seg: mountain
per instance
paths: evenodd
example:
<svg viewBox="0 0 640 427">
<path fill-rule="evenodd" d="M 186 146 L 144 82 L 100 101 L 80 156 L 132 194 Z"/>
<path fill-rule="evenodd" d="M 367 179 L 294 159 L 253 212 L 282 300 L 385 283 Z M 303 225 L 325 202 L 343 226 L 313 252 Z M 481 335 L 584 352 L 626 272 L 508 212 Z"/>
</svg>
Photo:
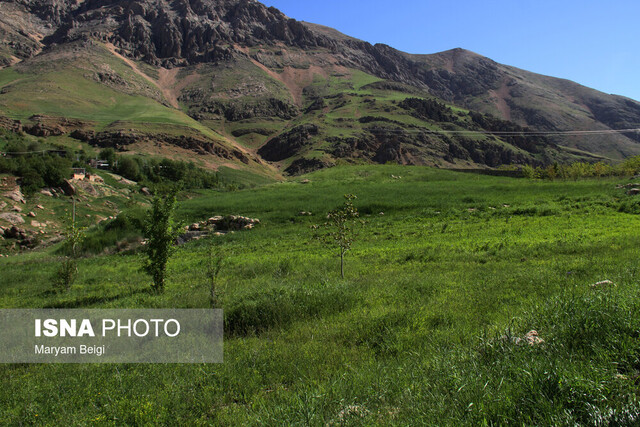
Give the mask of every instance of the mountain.
<svg viewBox="0 0 640 427">
<path fill-rule="evenodd" d="M 285 172 L 295 174 L 331 165 L 339 161 L 420 164 L 448 167 L 492 167 L 513 163 L 541 164 L 579 159 L 617 160 L 640 153 L 640 132 L 606 133 L 612 129 L 637 128 L 640 121 L 640 103 L 624 97 L 608 95 L 566 80 L 543 76 L 504 65 L 460 48 L 431 55 L 411 55 L 381 44 L 373 45 L 320 25 L 297 21 L 252 0 L 1 0 L 0 7 L 0 112 L 6 127 L 22 126 L 28 133 L 57 137 L 63 142 L 115 147 L 123 151 L 188 158 L 210 168 L 226 167 L 269 175 Z M 521 134 L 530 131 L 550 132 L 565 131 L 606 131 L 601 133 L 561 136 Z"/>
</svg>

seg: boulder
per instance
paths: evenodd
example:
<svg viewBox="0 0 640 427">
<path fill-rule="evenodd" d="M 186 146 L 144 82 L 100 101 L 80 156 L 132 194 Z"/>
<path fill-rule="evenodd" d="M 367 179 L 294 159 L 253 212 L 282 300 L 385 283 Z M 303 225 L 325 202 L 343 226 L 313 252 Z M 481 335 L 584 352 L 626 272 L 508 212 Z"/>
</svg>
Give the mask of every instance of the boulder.
<svg viewBox="0 0 640 427">
<path fill-rule="evenodd" d="M 534 330 L 530 331 L 521 338 L 519 337 L 514 337 L 512 342 L 517 345 L 528 345 L 532 346 L 537 345 L 544 343 L 544 339 L 540 338 L 538 332 Z"/>
<path fill-rule="evenodd" d="M 67 180 L 64 180 L 62 185 L 61 188 L 64 193 L 68 196 L 74 196 L 77 192 L 76 188 L 75 187 L 70 181 L 71 180 L 65 179 Z"/>
<path fill-rule="evenodd" d="M 53 197 L 53 193 L 49 190 L 45 189 L 42 189 L 39 193 L 49 197 Z"/>
<path fill-rule="evenodd" d="M 209 218 L 208 221 L 207 221 L 209 225 L 213 225 L 217 224 L 223 220 L 223 217 L 221 216 L 216 216 Z"/>
<path fill-rule="evenodd" d="M 44 210 L 43 209 L 45 208 L 41 205 L 36 205 L 36 209 Z"/>
<path fill-rule="evenodd" d="M 26 203 L 24 196 L 21 192 L 19 188 L 15 188 L 14 190 L 7 192 L 3 193 L 3 197 L 4 196 L 16 202 L 25 203 Z"/>
<path fill-rule="evenodd" d="M 118 182 L 125 185 L 133 186 L 137 185 L 137 182 L 127 179 L 123 177 L 119 177 Z"/>
<path fill-rule="evenodd" d="M 4 220 L 12 224 L 21 224 L 25 222 L 24 218 L 20 215 L 16 213 L 4 213 L 0 214 L 0 219 Z"/>
<path fill-rule="evenodd" d="M 615 283 L 610 280 L 604 280 L 591 284 L 590 287 L 594 289 L 600 288 L 615 287 L 616 285 Z"/>
<path fill-rule="evenodd" d="M 140 190 L 141 193 L 146 196 L 151 196 L 152 194 L 149 188 L 145 187 L 142 187 Z"/>
<path fill-rule="evenodd" d="M 23 240 L 27 239 L 27 234 L 25 230 L 14 225 L 10 228 L 5 230 L 4 233 L 4 237 L 7 238 Z"/>
<path fill-rule="evenodd" d="M 26 215 L 33 218 L 37 216 L 36 215 L 33 211 L 31 211 Z"/>
<path fill-rule="evenodd" d="M 543 343 L 544 343 L 544 339 L 540 338 L 538 332 L 534 330 L 533 330 L 529 332 L 523 337 L 524 344 L 525 343 L 531 346 L 536 345 Z"/>
<path fill-rule="evenodd" d="M 640 194 L 640 188 L 630 188 L 632 189 L 628 190 L 626 194 L 630 196 L 631 196 L 635 195 Z"/>
<path fill-rule="evenodd" d="M 22 213 L 22 208 L 21 208 L 18 206 L 14 205 L 12 208 L 12 211 L 20 213 L 21 211 Z"/>
<path fill-rule="evenodd" d="M 640 183 L 630 183 L 626 184 L 620 184 L 615 187 L 618 189 L 629 188 L 636 187 L 640 187 Z"/>
<path fill-rule="evenodd" d="M 91 174 L 89 180 L 98 183 L 104 183 L 104 179 L 100 176 L 96 174 Z"/>
</svg>

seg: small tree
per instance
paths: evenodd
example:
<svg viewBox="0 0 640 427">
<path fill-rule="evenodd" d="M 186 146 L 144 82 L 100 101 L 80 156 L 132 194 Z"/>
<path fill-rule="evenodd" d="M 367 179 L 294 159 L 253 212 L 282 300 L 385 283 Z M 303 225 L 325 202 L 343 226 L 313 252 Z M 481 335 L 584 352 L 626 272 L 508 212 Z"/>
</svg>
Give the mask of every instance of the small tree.
<svg viewBox="0 0 640 427">
<path fill-rule="evenodd" d="M 344 257 L 351 247 L 358 234 L 359 228 L 365 223 L 359 219 L 359 214 L 357 209 L 353 204 L 353 200 L 357 198 L 354 194 L 346 194 L 344 204 L 340 207 L 327 213 L 327 222 L 320 226 L 316 225 L 312 228 L 318 232 L 315 237 L 320 239 L 327 245 L 331 247 L 337 247 L 339 251 L 341 276 L 344 280 Z"/>
<path fill-rule="evenodd" d="M 81 244 L 84 239 L 84 229 L 78 227 L 75 222 L 75 214 L 70 225 L 68 226 L 65 232 L 65 243 L 68 254 L 64 259 L 59 267 L 56 271 L 54 278 L 54 286 L 57 291 L 68 291 L 76 279 L 78 271 L 77 260 L 80 254 L 79 249 Z M 75 212 L 75 200 L 74 202 L 74 214 Z"/>
<path fill-rule="evenodd" d="M 167 262 L 175 249 L 173 245 L 180 232 L 180 227 L 173 221 L 173 213 L 176 202 L 177 189 L 172 189 L 165 193 L 158 192 L 154 197 L 151 208 L 148 212 L 145 229 L 145 236 L 148 240 L 146 246 L 146 251 L 147 259 L 143 269 L 152 276 L 154 284 L 152 286 L 155 292 L 162 292 L 164 289 Z"/>
<path fill-rule="evenodd" d="M 209 289 L 209 302 L 212 309 L 217 308 L 220 295 L 218 283 L 219 274 L 224 262 L 224 257 L 220 248 L 211 244 L 208 249 L 207 257 L 203 264 L 203 265 L 207 280 L 207 284 Z"/>
</svg>

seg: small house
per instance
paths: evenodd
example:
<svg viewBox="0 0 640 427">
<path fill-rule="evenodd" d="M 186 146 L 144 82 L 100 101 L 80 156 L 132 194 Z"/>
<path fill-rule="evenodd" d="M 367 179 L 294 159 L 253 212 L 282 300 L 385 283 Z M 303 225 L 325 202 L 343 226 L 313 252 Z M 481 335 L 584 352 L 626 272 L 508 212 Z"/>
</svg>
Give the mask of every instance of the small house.
<svg viewBox="0 0 640 427">
<path fill-rule="evenodd" d="M 86 176 L 86 172 L 85 168 L 73 168 L 72 170 L 73 172 L 72 179 L 77 180 L 84 180 Z"/>
</svg>

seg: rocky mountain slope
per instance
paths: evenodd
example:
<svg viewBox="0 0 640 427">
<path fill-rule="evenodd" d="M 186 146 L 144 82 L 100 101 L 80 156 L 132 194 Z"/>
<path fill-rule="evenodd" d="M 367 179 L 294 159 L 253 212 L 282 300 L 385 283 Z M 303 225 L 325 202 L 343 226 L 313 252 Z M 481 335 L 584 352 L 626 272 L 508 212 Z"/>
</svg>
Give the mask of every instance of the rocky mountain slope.
<svg viewBox="0 0 640 427">
<path fill-rule="evenodd" d="M 323 26 L 296 21 L 253 0 L 1 0 L 0 5 L 0 105 L 1 114 L 33 127 L 35 114 L 94 123 L 72 136 L 73 128 L 67 135 L 82 142 L 153 154 L 167 153 L 170 146 L 172 155 L 204 156 L 206 165 L 259 170 L 266 174 L 281 169 L 293 174 L 333 164 L 339 159 L 462 167 L 493 166 L 508 163 L 544 163 L 582 158 L 618 159 L 640 153 L 640 132 L 555 137 L 521 136 L 522 131 L 604 130 L 639 127 L 640 103 L 623 97 L 607 95 L 568 81 L 538 75 L 497 63 L 461 48 L 432 55 L 409 55 L 385 45 L 372 45 Z"/>
</svg>

